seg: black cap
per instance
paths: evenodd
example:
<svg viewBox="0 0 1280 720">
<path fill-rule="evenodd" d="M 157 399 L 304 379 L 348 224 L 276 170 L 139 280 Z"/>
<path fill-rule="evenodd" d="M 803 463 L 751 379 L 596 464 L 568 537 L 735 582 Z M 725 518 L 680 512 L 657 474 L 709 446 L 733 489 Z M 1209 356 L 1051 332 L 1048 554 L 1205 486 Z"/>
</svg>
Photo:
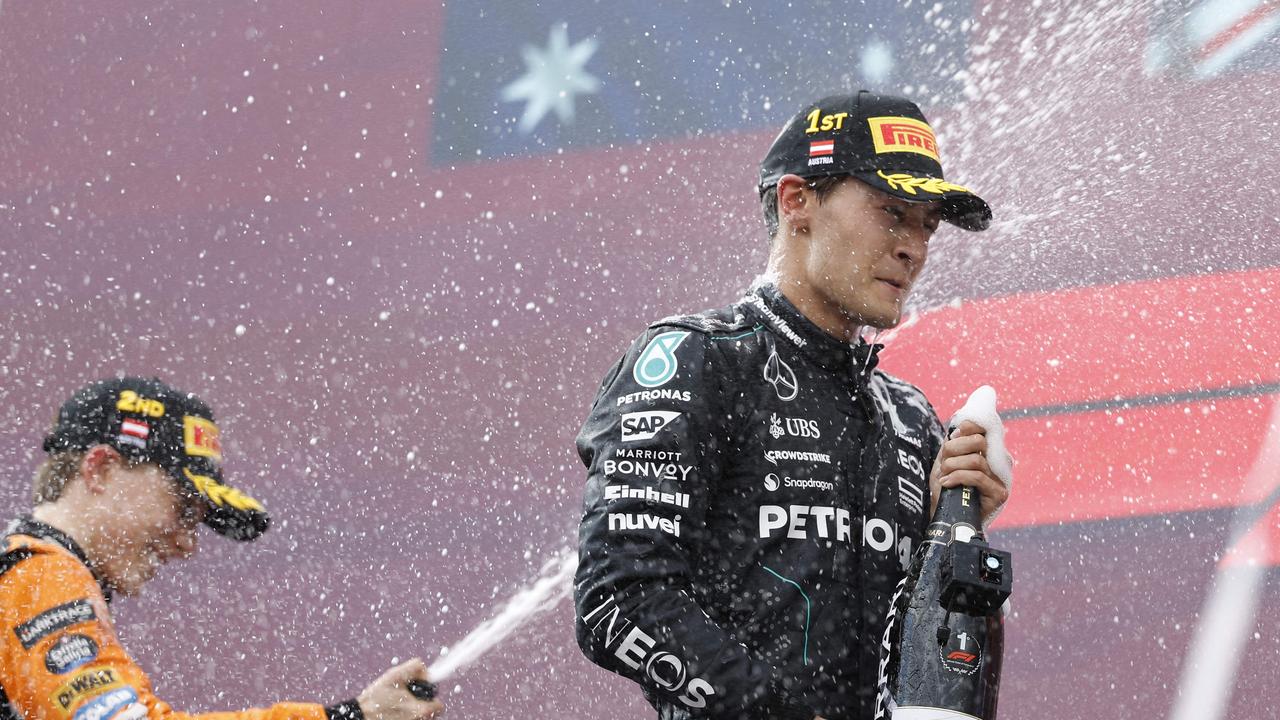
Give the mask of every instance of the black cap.
<svg viewBox="0 0 1280 720">
<path fill-rule="evenodd" d="M 851 175 L 881 191 L 908 201 L 942 201 L 943 219 L 967 230 L 985 230 L 993 217 L 989 205 L 969 189 L 944 179 L 934 132 L 918 106 L 905 98 L 876 94 L 863 90 L 854 95 L 829 96 L 809 105 L 791 119 L 776 138 L 762 162 L 758 189 L 761 195 L 787 173 L 806 178 Z"/>
<path fill-rule="evenodd" d="M 254 540 L 267 529 L 271 520 L 262 504 L 242 492 L 223 483 L 221 447 L 218 428 L 209 407 L 194 395 L 176 390 L 156 378 L 125 377 L 100 381 L 80 389 L 60 408 L 52 430 L 42 445 L 46 452 L 87 449 L 98 444 L 109 445 L 128 458 L 157 465 L 167 470 L 183 490 L 204 502 L 207 508 L 203 522 L 221 534 L 239 540 Z"/>
</svg>

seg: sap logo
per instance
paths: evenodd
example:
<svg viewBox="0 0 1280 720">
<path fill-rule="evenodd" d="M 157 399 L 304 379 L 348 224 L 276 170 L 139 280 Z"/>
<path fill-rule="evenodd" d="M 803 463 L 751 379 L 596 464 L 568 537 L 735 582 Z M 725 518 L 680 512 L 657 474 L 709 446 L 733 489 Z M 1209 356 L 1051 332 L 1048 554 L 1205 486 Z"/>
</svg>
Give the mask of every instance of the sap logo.
<svg viewBox="0 0 1280 720">
<path fill-rule="evenodd" d="M 670 331 L 655 336 L 644 349 L 635 364 L 633 371 L 633 377 L 638 384 L 647 388 L 654 388 L 665 384 L 673 378 L 678 368 L 678 362 L 673 352 L 691 333 L 687 331 Z"/>
<path fill-rule="evenodd" d="M 622 414 L 621 433 L 622 442 L 627 442 L 651 439 L 662 429 L 680 417 L 682 413 L 673 411 L 654 410 L 642 412 L 626 413 Z"/>
<path fill-rule="evenodd" d="M 656 648 L 656 639 L 622 617 L 614 599 L 611 597 L 582 617 L 583 624 L 589 626 L 593 635 L 603 639 L 605 649 L 611 651 L 617 659 L 633 670 L 642 672 L 654 683 L 664 690 L 679 694 L 677 699 L 690 709 L 701 709 L 707 706 L 707 697 L 716 695 L 713 685 L 701 678 L 689 678 L 685 662 L 674 654 Z"/>
<path fill-rule="evenodd" d="M 165 406 L 159 401 L 141 396 L 136 392 L 129 390 L 124 390 L 120 394 L 116 407 L 121 412 L 144 415 L 157 418 L 165 415 Z"/>
<path fill-rule="evenodd" d="M 680 537 L 680 516 L 671 519 L 645 514 L 631 515 L 633 514 L 612 513 L 608 514 L 608 526 L 610 531 L 623 530 L 660 530 L 675 537 Z"/>
<path fill-rule="evenodd" d="M 803 418 L 785 418 L 785 430 L 784 426 L 784 419 L 773 413 L 770 418 L 770 427 L 769 432 L 776 440 L 784 435 L 814 439 L 821 439 L 821 434 L 817 421 Z"/>
</svg>

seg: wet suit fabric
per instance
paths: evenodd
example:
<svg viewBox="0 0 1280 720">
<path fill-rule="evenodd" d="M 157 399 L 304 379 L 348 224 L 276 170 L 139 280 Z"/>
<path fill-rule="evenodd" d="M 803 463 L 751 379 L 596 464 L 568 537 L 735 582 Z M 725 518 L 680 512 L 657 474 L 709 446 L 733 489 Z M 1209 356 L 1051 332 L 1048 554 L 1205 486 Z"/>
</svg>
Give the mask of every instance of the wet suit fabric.
<svg viewBox="0 0 1280 720">
<path fill-rule="evenodd" d="M 588 471 L 575 589 L 577 642 L 592 661 L 639 683 L 660 718 L 870 718 L 874 708 L 879 644 L 893 591 L 924 535 L 929 507 L 928 474 L 942 442 L 942 426 L 919 389 L 876 369 L 879 346 L 843 343 L 814 326 L 774 287 L 766 284 L 727 308 L 659 321 L 646 330 L 607 374 L 576 443 Z"/>
<path fill-rule="evenodd" d="M 148 678 L 117 640 L 109 609 L 110 591 L 95 576 L 82 549 L 71 538 L 51 526 L 25 517 L 11 526 L 0 553 L 0 720 L 185 720 L 364 720 L 357 704 L 351 701 L 327 707 L 309 703 L 280 703 L 264 709 L 194 714 L 178 712 L 154 695 Z"/>
</svg>

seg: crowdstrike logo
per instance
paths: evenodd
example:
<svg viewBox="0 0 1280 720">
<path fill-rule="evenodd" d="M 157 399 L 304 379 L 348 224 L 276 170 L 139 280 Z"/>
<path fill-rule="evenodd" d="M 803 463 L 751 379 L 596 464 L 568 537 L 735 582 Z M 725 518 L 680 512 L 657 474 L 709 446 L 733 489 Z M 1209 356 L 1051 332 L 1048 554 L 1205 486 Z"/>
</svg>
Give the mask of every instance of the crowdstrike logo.
<svg viewBox="0 0 1280 720">
<path fill-rule="evenodd" d="M 614 599 L 610 597 L 581 618 L 583 624 L 589 626 L 593 636 L 603 640 L 605 650 L 611 651 L 616 658 L 634 671 L 641 672 L 661 689 L 678 694 L 677 699 L 689 709 L 701 709 L 706 707 L 708 697 L 716 695 L 713 685 L 701 678 L 690 678 L 686 664 L 679 656 L 657 648 L 657 640 L 622 616 Z"/>
<path fill-rule="evenodd" d="M 795 461 L 816 462 L 830 464 L 831 460 L 829 454 L 804 451 L 778 450 L 765 450 L 765 459 L 772 464 L 777 465 L 779 460 L 788 461 Z"/>
</svg>

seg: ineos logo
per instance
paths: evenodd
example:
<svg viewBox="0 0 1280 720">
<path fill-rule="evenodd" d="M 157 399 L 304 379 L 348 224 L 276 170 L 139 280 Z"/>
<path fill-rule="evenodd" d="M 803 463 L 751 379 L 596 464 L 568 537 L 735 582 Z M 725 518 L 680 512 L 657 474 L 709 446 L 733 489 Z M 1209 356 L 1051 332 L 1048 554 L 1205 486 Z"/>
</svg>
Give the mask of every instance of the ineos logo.
<svg viewBox="0 0 1280 720">
<path fill-rule="evenodd" d="M 765 381 L 773 385 L 779 399 L 785 401 L 793 400 L 798 394 L 798 383 L 794 372 L 778 355 L 775 348 L 771 353 L 764 367 L 763 374 Z"/>
</svg>

